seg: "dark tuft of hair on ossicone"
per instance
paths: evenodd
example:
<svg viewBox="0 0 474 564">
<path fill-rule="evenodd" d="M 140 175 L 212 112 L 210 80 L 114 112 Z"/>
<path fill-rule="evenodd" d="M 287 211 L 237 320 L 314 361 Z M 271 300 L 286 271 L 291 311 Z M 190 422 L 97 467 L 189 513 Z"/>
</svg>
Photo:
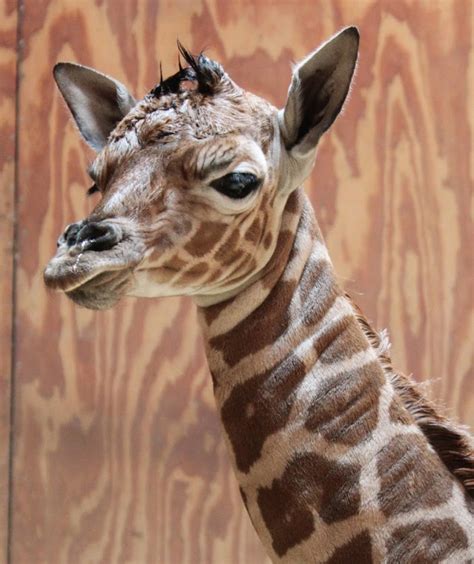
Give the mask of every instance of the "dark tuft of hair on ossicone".
<svg viewBox="0 0 474 564">
<path fill-rule="evenodd" d="M 190 53 L 178 39 L 177 43 L 178 51 L 178 63 L 179 71 L 173 75 L 164 80 L 160 63 L 160 82 L 151 90 L 150 95 L 156 97 L 180 92 L 180 86 L 183 81 L 197 81 L 197 91 L 205 95 L 211 95 L 215 93 L 218 85 L 224 76 L 224 71 L 221 65 L 205 56 L 202 52 L 196 56 Z M 183 68 L 181 64 L 181 55 L 188 66 Z"/>
</svg>

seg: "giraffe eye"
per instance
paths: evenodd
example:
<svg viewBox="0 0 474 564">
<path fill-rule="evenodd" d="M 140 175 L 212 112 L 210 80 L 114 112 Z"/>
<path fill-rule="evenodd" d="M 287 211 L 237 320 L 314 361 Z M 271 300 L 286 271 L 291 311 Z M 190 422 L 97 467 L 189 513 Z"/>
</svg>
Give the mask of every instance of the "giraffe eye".
<svg viewBox="0 0 474 564">
<path fill-rule="evenodd" d="M 219 192 L 233 199 L 242 199 L 258 188 L 261 184 L 261 180 L 251 173 L 239 172 L 233 172 L 213 181 L 210 185 Z"/>
<path fill-rule="evenodd" d="M 87 195 L 91 195 L 100 191 L 96 183 L 94 183 L 87 191 Z"/>
</svg>

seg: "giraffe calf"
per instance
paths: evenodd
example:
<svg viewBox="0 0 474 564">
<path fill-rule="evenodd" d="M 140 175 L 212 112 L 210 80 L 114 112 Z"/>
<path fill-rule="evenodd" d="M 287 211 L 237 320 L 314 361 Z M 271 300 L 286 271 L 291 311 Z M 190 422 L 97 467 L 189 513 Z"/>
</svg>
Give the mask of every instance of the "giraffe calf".
<svg viewBox="0 0 474 564">
<path fill-rule="evenodd" d="M 295 67 L 285 107 L 281 110 L 236 85 L 219 64 L 202 55 L 195 57 L 179 45 L 187 66 L 160 83 L 139 102 L 116 80 L 77 64 L 61 63 L 54 68 L 54 77 L 83 137 L 98 153 L 88 172 L 101 199 L 89 217 L 68 226 L 58 240 L 57 252 L 44 271 L 46 285 L 61 291 L 78 304 L 93 309 L 109 308 L 124 296 L 192 295 L 199 311 L 217 403 L 242 497 L 258 534 L 273 561 L 295 563 L 324 562 L 465 562 L 474 559 L 474 460 L 471 437 L 438 414 L 412 382 L 391 368 L 386 334 L 378 335 L 339 285 L 311 207 L 300 186 L 313 168 L 318 140 L 334 121 L 345 101 L 356 64 L 360 37 L 353 26 L 340 32 Z"/>
</svg>

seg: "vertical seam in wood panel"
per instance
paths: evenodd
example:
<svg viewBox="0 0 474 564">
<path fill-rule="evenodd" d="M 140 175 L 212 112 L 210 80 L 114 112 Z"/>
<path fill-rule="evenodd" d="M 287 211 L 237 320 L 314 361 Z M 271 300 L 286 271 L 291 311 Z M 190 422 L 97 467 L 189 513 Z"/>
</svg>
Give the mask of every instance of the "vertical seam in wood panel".
<svg viewBox="0 0 474 564">
<path fill-rule="evenodd" d="M 6 556 L 7 564 L 12 564 L 13 510 L 14 459 L 15 423 L 16 361 L 17 293 L 18 218 L 19 196 L 18 170 L 19 166 L 19 126 L 20 104 L 20 77 L 23 49 L 22 28 L 24 9 L 24 0 L 17 0 L 17 18 L 16 49 L 17 55 L 15 85 L 15 145 L 13 212 L 12 294 L 11 323 L 11 360 L 10 393 L 9 448 L 8 473 L 8 499 L 7 522 L 7 539 Z"/>
</svg>

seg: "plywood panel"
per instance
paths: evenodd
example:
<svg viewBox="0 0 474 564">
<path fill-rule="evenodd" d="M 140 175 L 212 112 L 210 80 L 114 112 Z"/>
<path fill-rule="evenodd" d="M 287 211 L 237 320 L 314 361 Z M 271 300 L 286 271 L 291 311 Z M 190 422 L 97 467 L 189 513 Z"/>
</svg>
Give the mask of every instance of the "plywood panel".
<svg viewBox="0 0 474 564">
<path fill-rule="evenodd" d="M 362 34 L 361 55 L 357 81 L 344 115 L 321 145 L 317 168 L 308 185 L 337 269 L 358 300 L 377 326 L 390 326 L 397 365 L 421 378 L 439 377 L 434 392 L 452 406 L 465 423 L 474 423 L 473 384 L 469 379 L 469 260 L 467 203 L 470 188 L 469 155 L 473 123 L 468 101 L 472 99 L 472 55 L 469 0 L 406 2 L 300 0 L 279 2 L 84 0 L 25 1 L 23 78 L 21 87 L 20 176 L 17 375 L 18 381 L 15 472 L 13 562 L 74 562 L 247 563 L 266 561 L 242 506 L 223 443 L 193 306 L 188 300 L 125 301 L 113 312 L 95 313 L 76 308 L 63 297 L 45 291 L 40 272 L 54 250 L 54 239 L 66 222 L 83 217 L 93 203 L 84 196 L 88 183 L 84 171 L 90 155 L 81 143 L 54 88 L 50 70 L 57 60 L 74 60 L 112 74 L 141 95 L 157 81 L 160 59 L 167 74 L 176 69 L 175 37 L 197 52 L 205 46 L 241 85 L 282 105 L 290 76 L 289 65 L 345 24 L 358 24 Z"/>
<path fill-rule="evenodd" d="M 12 327 L 12 307 L 14 192 L 15 123 L 17 20 L 16 1 L 0 0 L 0 564 L 6 562 L 7 552 L 9 483 L 10 415 Z"/>
</svg>

